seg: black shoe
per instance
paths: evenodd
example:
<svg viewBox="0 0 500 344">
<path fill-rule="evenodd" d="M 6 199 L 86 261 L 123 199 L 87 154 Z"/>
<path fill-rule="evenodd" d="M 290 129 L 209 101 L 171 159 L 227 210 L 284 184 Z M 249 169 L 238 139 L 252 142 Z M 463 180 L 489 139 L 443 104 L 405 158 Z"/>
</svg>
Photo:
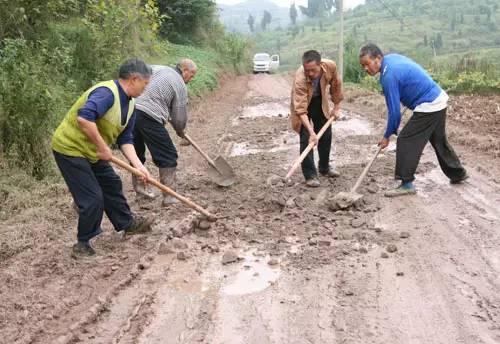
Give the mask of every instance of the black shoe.
<svg viewBox="0 0 500 344">
<path fill-rule="evenodd" d="M 125 229 L 125 234 L 127 235 L 142 234 L 147 233 L 152 231 L 151 224 L 152 226 L 153 220 L 147 218 L 141 217 L 135 217 L 132 224 L 128 229 Z"/>
<path fill-rule="evenodd" d="M 72 256 L 75 258 L 86 257 L 90 257 L 95 255 L 96 253 L 95 251 L 92 247 L 89 242 L 85 242 L 79 241 L 77 243 L 73 245 L 72 252 Z"/>
<path fill-rule="evenodd" d="M 470 175 L 466 174 L 464 176 L 458 179 L 450 180 L 450 183 L 453 184 L 460 184 L 462 183 L 470 177 L 468 176 Z"/>
</svg>

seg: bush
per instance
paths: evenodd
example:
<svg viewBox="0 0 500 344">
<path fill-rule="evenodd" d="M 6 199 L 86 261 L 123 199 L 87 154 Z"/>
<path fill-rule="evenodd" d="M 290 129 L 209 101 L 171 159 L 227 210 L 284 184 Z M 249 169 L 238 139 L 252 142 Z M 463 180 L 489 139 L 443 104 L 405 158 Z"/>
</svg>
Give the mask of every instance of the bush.
<svg viewBox="0 0 500 344">
<path fill-rule="evenodd" d="M 71 88 L 67 90 L 53 86 L 60 83 L 46 59 L 54 61 L 64 53 L 57 52 L 58 56 L 50 56 L 49 50 L 43 46 L 31 44 L 21 39 L 3 41 L 4 45 L 0 55 L 0 99 L 0 135 L 3 149 L 7 163 L 11 166 L 19 166 L 35 178 L 40 179 L 50 172 L 52 162 L 49 142 L 51 138 L 51 133 L 56 123 L 58 113 L 63 111 L 60 104 L 64 104 L 73 93 Z"/>
<path fill-rule="evenodd" d="M 464 56 L 455 63 L 448 63 L 434 64 L 430 70 L 432 76 L 443 88 L 450 92 L 500 92 L 500 75 L 496 66 L 493 62 L 485 58 L 477 58 L 471 55 Z"/>
</svg>

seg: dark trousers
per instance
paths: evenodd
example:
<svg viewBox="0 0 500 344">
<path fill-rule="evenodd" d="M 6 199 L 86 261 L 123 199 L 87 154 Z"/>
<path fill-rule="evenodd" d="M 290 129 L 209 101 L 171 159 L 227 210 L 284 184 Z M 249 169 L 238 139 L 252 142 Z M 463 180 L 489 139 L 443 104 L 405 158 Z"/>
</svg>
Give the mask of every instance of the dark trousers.
<svg viewBox="0 0 500 344">
<path fill-rule="evenodd" d="M 397 141 L 396 166 L 395 177 L 405 182 L 409 182 L 415 179 L 415 174 L 421 155 L 428 141 L 430 142 L 434 149 L 440 165 L 441 169 L 450 180 L 458 180 L 462 178 L 466 175 L 466 171 L 462 166 L 459 159 L 447 140 L 445 127 L 446 121 L 446 109 L 432 113 L 423 113 L 415 112 L 403 129 L 399 135 Z"/>
<path fill-rule="evenodd" d="M 176 148 L 172 141 L 169 134 L 164 125 L 153 119 L 143 112 L 139 110 L 136 110 L 136 120 L 134 132 L 134 143 L 135 149 L 139 158 L 144 165 L 146 158 L 145 151 L 147 146 L 151 154 L 154 163 L 158 168 L 176 167 L 178 156 Z"/>
<path fill-rule="evenodd" d="M 332 136 L 331 125 L 319 140 L 317 147 L 319 156 L 319 161 L 318 168 L 320 173 L 327 173 L 329 169 L 330 149 L 331 151 Z M 325 117 L 322 110 L 322 98 L 320 97 L 313 97 L 308 108 L 308 115 L 313 123 L 314 132 L 318 133 L 326 122 L 328 121 Z M 317 177 L 317 172 L 314 161 L 314 154 L 312 149 L 301 164 L 303 174 L 306 180 Z M 303 125 L 300 132 L 300 153 L 302 154 L 309 144 L 309 133 Z"/>
<path fill-rule="evenodd" d="M 117 231 L 125 230 L 133 224 L 133 216 L 128 204 L 123 194 L 121 180 L 107 161 L 99 161 L 94 164 L 90 163 L 87 159 L 67 156 L 53 151 L 53 153 L 57 164 L 78 208 L 79 214 L 77 239 L 81 241 L 87 241 L 102 232 L 101 224 L 104 211 Z"/>
</svg>

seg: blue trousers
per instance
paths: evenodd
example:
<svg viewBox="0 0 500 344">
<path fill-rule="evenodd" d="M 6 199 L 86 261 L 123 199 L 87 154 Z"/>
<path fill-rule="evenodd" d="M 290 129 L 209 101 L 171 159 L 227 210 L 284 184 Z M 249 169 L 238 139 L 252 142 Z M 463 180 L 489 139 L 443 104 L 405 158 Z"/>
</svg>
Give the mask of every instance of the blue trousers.
<svg viewBox="0 0 500 344">
<path fill-rule="evenodd" d="M 79 214 L 77 239 L 80 241 L 87 241 L 96 236 L 102 232 L 101 225 L 104 211 L 113 225 L 116 231 L 121 231 L 130 227 L 133 223 L 133 215 L 129 206 L 123 194 L 123 189 L 121 180 L 107 161 L 99 161 L 94 164 L 90 163 L 87 159 L 83 158 L 67 156 L 54 151 L 53 153 L 58 166 L 78 208 Z"/>
</svg>

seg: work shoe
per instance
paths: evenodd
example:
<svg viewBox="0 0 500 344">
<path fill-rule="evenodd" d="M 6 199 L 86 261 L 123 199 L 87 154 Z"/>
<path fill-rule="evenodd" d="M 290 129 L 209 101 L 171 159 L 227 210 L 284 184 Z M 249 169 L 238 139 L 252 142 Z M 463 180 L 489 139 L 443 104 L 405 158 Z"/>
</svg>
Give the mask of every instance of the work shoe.
<svg viewBox="0 0 500 344">
<path fill-rule="evenodd" d="M 133 188 L 136 193 L 137 197 L 142 198 L 149 200 L 151 200 L 155 198 L 154 194 L 148 190 L 147 185 L 140 180 L 137 176 L 133 175 L 132 178 L 132 182 Z"/>
<path fill-rule="evenodd" d="M 401 185 L 394 189 L 385 192 L 385 197 L 390 197 L 390 198 L 409 195 L 414 195 L 416 194 L 416 190 L 413 184 L 408 185 L 404 184 L 401 184 Z"/>
<path fill-rule="evenodd" d="M 73 258 L 77 258 L 90 257 L 95 255 L 96 253 L 94 249 L 92 247 L 89 242 L 78 241 L 77 243 L 73 245 L 72 252 L 72 256 Z"/>
<path fill-rule="evenodd" d="M 127 235 L 144 234 L 152 231 L 151 226 L 154 220 L 143 217 L 135 217 L 133 221 L 132 225 L 124 231 L 126 236 Z"/>
<path fill-rule="evenodd" d="M 334 169 L 329 169 L 326 171 L 320 171 L 320 174 L 325 177 L 331 178 L 335 178 L 340 177 L 340 173 Z"/>
<path fill-rule="evenodd" d="M 176 190 L 176 167 L 170 167 L 166 168 L 159 168 L 160 179 L 161 183 L 167 186 L 174 191 Z M 163 196 L 162 206 L 167 207 L 171 205 L 175 204 L 179 202 L 176 198 L 168 194 L 164 193 Z"/>
<path fill-rule="evenodd" d="M 468 176 L 470 175 L 466 174 L 464 176 L 458 179 L 450 180 L 450 183 L 453 184 L 460 184 L 462 183 L 470 177 Z"/>
<path fill-rule="evenodd" d="M 313 188 L 319 187 L 321 186 L 320 182 L 317 177 L 314 177 L 307 180 L 306 181 L 306 186 Z"/>
</svg>

